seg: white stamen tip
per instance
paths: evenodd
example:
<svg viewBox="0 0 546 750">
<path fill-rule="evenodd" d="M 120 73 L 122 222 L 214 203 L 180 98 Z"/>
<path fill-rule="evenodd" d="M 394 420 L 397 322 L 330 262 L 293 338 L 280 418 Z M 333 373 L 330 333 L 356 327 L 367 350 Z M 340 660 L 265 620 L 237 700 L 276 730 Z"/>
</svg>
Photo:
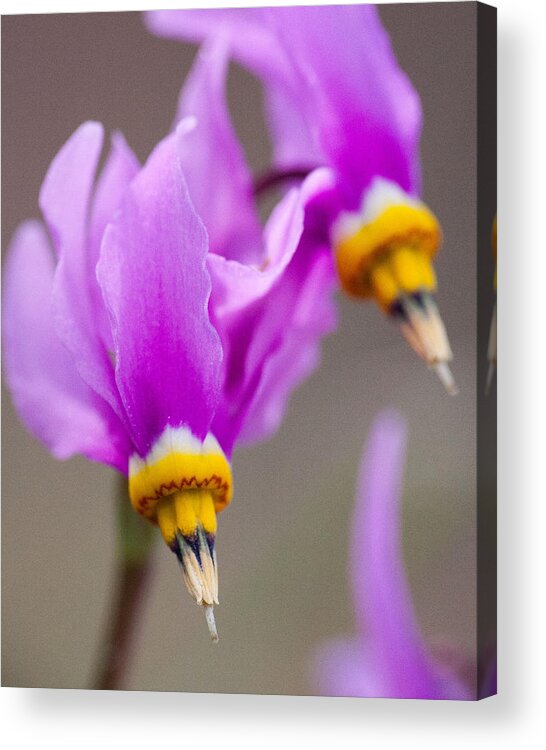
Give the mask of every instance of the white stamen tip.
<svg viewBox="0 0 546 750">
<path fill-rule="evenodd" d="M 219 639 L 218 633 L 217 631 L 214 613 L 214 609 L 212 605 L 204 605 L 205 612 L 205 616 L 210 635 L 213 643 L 218 643 Z"/>
<path fill-rule="evenodd" d="M 458 394 L 459 390 L 455 382 L 449 366 L 446 362 L 442 361 L 434 364 L 432 367 L 438 376 L 448 394 L 454 396 Z"/>
</svg>

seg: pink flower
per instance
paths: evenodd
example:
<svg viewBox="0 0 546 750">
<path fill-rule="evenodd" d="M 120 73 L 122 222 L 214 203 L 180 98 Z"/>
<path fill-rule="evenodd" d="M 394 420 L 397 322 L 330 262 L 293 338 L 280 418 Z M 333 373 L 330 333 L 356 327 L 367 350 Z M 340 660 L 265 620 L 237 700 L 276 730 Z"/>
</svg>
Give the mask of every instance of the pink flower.
<svg viewBox="0 0 546 750">
<path fill-rule="evenodd" d="M 406 440 L 406 424 L 396 413 L 385 412 L 376 419 L 362 459 L 350 542 L 350 581 L 358 635 L 352 639 L 339 639 L 324 645 L 315 655 L 313 671 L 318 688 L 324 695 L 345 696 L 471 700 L 476 697 L 474 692 L 452 668 L 434 656 L 424 640 L 419 628 L 405 571 L 401 546 L 400 504 Z M 496 690 L 496 665 L 492 661 L 478 697 L 494 694 Z"/>
<path fill-rule="evenodd" d="M 457 392 L 448 364 L 453 356 L 434 298 L 436 279 L 432 261 L 441 244 L 441 229 L 436 217 L 419 199 L 420 181 L 419 143 L 422 118 L 419 96 L 397 62 L 375 6 L 361 5 L 162 11 L 151 11 L 145 15 L 149 29 L 160 36 L 198 41 L 214 36 L 225 41 L 234 58 L 263 80 L 267 117 L 273 140 L 273 172 L 266 184 L 324 167 L 329 169 L 330 180 L 321 194 L 307 204 L 307 225 L 302 241 L 310 252 L 332 248 L 339 284 L 351 297 L 375 299 L 382 310 L 396 321 L 408 343 L 430 368 L 434 369 L 450 393 Z"/>
<path fill-rule="evenodd" d="M 198 61 L 180 102 L 181 119 L 176 129 L 157 146 L 142 168 L 121 136 L 116 135 L 100 178 L 95 177 L 103 143 L 103 126 L 89 121 L 76 131 L 52 161 L 39 196 L 44 222 L 28 221 L 19 228 L 11 244 L 4 279 L 4 363 L 15 406 L 28 429 L 60 460 L 78 453 L 128 474 L 130 499 L 136 511 L 160 527 L 164 539 L 179 558 L 188 587 L 197 602 L 206 606 L 212 629 L 212 605 L 218 601 L 215 543 L 217 513 L 229 504 L 233 490 L 230 460 L 236 442 L 259 440 L 277 430 L 291 392 L 317 364 L 319 339 L 335 325 L 329 259 L 300 250 L 306 203 L 322 185 L 322 171 L 313 172 L 300 187 L 285 194 L 262 232 L 256 216 L 248 172 L 229 120 L 224 97 L 226 54 L 222 45 L 213 45 Z"/>
</svg>

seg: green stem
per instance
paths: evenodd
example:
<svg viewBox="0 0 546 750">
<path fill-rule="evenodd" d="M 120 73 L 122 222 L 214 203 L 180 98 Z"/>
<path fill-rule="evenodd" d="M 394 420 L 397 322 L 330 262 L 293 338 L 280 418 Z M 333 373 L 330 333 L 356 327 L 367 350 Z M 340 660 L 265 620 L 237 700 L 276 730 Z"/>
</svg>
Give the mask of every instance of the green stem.
<svg viewBox="0 0 546 750">
<path fill-rule="evenodd" d="M 117 490 L 118 522 L 117 566 L 115 584 L 106 627 L 99 650 L 98 666 L 96 672 L 93 688 L 106 690 L 123 689 L 135 634 L 135 627 L 144 600 L 151 569 L 151 553 L 156 535 L 153 527 L 134 512 L 130 504 L 127 492 L 127 480 L 122 476 Z"/>
</svg>

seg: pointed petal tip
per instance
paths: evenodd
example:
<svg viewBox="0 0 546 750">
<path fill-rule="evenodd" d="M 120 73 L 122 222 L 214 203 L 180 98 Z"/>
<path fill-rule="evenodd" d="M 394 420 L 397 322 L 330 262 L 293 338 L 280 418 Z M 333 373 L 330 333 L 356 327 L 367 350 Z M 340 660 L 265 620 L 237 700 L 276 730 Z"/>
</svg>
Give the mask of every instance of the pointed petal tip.
<svg viewBox="0 0 546 750">
<path fill-rule="evenodd" d="M 394 407 L 387 407 L 380 412 L 375 418 L 373 424 L 372 430 L 380 430 L 382 433 L 389 432 L 396 435 L 404 435 L 407 431 L 407 422 L 403 415 Z"/>
<path fill-rule="evenodd" d="M 436 373 L 448 394 L 452 396 L 455 396 L 459 394 L 459 389 L 454 379 L 450 368 L 447 362 L 438 362 L 434 364 L 432 368 Z"/>
<path fill-rule="evenodd" d="M 212 642 L 216 644 L 219 642 L 219 638 L 216 625 L 214 613 L 214 609 L 212 605 L 204 605 L 205 615 L 206 620 Z"/>
</svg>

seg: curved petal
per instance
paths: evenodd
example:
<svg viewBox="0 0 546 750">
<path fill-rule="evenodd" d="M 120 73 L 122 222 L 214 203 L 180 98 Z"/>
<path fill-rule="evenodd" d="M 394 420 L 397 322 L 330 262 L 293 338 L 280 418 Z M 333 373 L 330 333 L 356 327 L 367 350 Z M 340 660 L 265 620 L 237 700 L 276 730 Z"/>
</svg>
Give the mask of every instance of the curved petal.
<svg viewBox="0 0 546 750">
<path fill-rule="evenodd" d="M 324 159 L 311 134 L 299 103 L 299 94 L 294 81 L 295 72 L 290 57 L 286 55 L 276 29 L 268 17 L 269 9 L 259 8 L 229 8 L 225 9 L 189 9 L 176 11 L 150 11 L 145 14 L 146 25 L 151 32 L 163 37 L 199 42 L 214 37 L 228 39 L 230 51 L 238 62 L 247 67 L 266 82 L 266 109 L 272 132 L 275 164 L 280 168 L 302 165 L 313 168 L 322 164 Z"/>
<path fill-rule="evenodd" d="M 51 313 L 51 293 L 55 264 L 44 227 L 38 221 L 28 221 L 20 226 L 11 243 L 4 273 L 3 325 L 4 365 L 9 386 L 17 410 L 22 420 L 32 434 L 44 443 L 56 458 L 65 459 L 79 452 L 92 460 L 105 463 L 126 472 L 128 451 L 124 434 L 116 418 L 107 405 L 81 379 L 69 354 L 59 340 L 54 330 Z"/>
<path fill-rule="evenodd" d="M 123 196 L 131 181 L 136 175 L 140 166 L 136 157 L 126 142 L 122 134 L 118 132 L 112 135 L 110 150 L 104 166 L 98 179 L 92 203 L 89 227 L 89 242 L 88 247 L 90 267 L 92 271 L 93 282 L 90 286 L 90 292 L 92 296 L 92 306 L 95 312 L 95 325 L 98 326 L 103 343 L 108 351 L 113 351 L 113 345 L 111 331 L 99 284 L 95 282 L 96 268 L 99 258 L 101 241 L 107 225 L 113 218 L 120 205 Z"/>
<path fill-rule="evenodd" d="M 237 436 L 247 442 L 263 439 L 277 429 L 291 391 L 317 366 L 320 339 L 334 327 L 336 318 L 331 296 L 337 283 L 328 246 L 318 247 L 303 240 L 307 205 L 330 185 L 329 170 L 317 170 L 306 179 L 300 189 L 290 191 L 273 212 L 265 232 L 268 257 L 266 268 L 262 272 L 225 263 L 217 269 L 213 257 L 208 261 L 216 274 L 211 309 L 224 344 L 225 366 L 224 405 L 218 412 L 214 425 L 215 434 L 222 437 L 228 451 Z"/>
<path fill-rule="evenodd" d="M 180 140 L 179 154 L 182 167 L 194 205 L 206 226 L 211 250 L 222 256 L 244 262 L 259 262 L 262 252 L 261 229 L 254 200 L 252 180 L 243 152 L 233 128 L 227 106 L 225 90 L 229 50 L 225 40 L 218 38 L 207 43 L 202 47 L 181 93 L 177 117 L 179 121 L 189 117 L 193 118 L 193 127 L 186 125 Z"/>
<path fill-rule="evenodd" d="M 203 439 L 208 431 L 218 399 L 222 351 L 218 336 L 209 319 L 207 308 L 210 291 L 210 279 L 205 263 L 208 246 L 206 232 L 190 200 L 177 152 L 180 134 L 178 130 L 159 144 L 133 182 L 123 200 L 120 212 L 105 232 L 97 274 L 110 314 L 116 354 L 116 380 L 130 424 L 134 443 L 140 455 L 144 456 L 166 425 L 187 425 L 196 437 Z"/>
<path fill-rule="evenodd" d="M 97 293 L 95 272 L 96 260 L 91 254 L 88 236 L 88 222 L 95 174 L 103 140 L 103 128 L 99 123 L 89 122 L 81 125 L 59 152 L 51 164 L 40 192 L 40 205 L 58 255 L 58 260 L 52 292 L 55 328 L 59 337 L 70 353 L 83 380 L 108 402 L 122 420 L 124 416 L 115 384 L 113 367 L 100 335 L 100 329 L 96 322 L 101 315 L 102 299 Z"/>
<path fill-rule="evenodd" d="M 470 699 L 469 693 L 454 676 L 434 662 L 424 642 L 416 619 L 408 583 L 405 575 L 400 536 L 400 502 L 406 438 L 406 425 L 396 413 L 383 413 L 374 422 L 361 465 L 356 507 L 352 527 L 351 556 L 351 573 L 354 604 L 359 628 L 363 634 L 363 642 L 374 656 L 376 667 L 392 697 L 443 699 Z"/>
<path fill-rule="evenodd" d="M 337 322 L 337 315 L 333 297 L 337 287 L 329 247 L 313 248 L 306 251 L 302 248 L 282 281 L 272 291 L 268 300 L 268 311 L 254 334 L 256 342 L 262 338 L 269 342 L 267 354 L 262 350 L 263 368 L 261 378 L 252 399 L 240 437 L 241 442 L 254 442 L 271 436 L 280 426 L 290 395 L 316 368 L 320 361 L 320 344 L 323 337 L 335 329 Z M 286 318 L 272 327 L 266 323 L 266 316 L 277 317 L 280 309 L 286 309 Z"/>
<path fill-rule="evenodd" d="M 146 26 L 154 34 L 167 38 L 192 41 L 198 43 L 213 35 L 229 36 L 230 46 L 236 58 L 244 65 L 255 71 L 260 75 L 274 76 L 282 80 L 291 73 L 286 65 L 284 57 L 278 55 L 278 43 L 264 19 L 265 12 L 263 8 L 227 8 L 225 9 L 194 9 L 149 11 L 144 14 Z"/>
<path fill-rule="evenodd" d="M 207 261 L 213 282 L 211 304 L 216 320 L 222 321 L 247 308 L 255 301 L 265 296 L 283 273 L 291 261 L 303 235 L 304 227 L 309 224 L 309 206 L 323 195 L 328 195 L 333 185 L 333 175 L 329 169 L 318 169 L 309 175 L 299 188 L 291 189 L 281 200 L 272 212 L 263 232 L 263 243 L 265 247 L 265 257 L 260 267 L 226 259 L 213 253 L 209 254 Z M 318 232 L 308 233 L 318 243 L 328 240 L 327 227 L 324 223 Z"/>
<path fill-rule="evenodd" d="M 273 162 L 279 170 L 301 169 L 312 168 L 324 164 L 326 159 L 319 142 L 308 125 L 307 116 L 298 99 L 292 92 L 292 87 L 285 84 L 278 84 L 273 80 L 268 83 L 265 93 L 266 117 L 270 128 L 273 147 Z"/>
<path fill-rule="evenodd" d="M 213 253 L 209 254 L 207 261 L 213 284 L 211 304 L 216 319 L 221 320 L 243 310 L 266 294 L 276 282 L 292 259 L 302 234 L 304 222 L 303 209 L 303 196 L 301 190 L 294 189 L 287 193 L 273 211 L 264 231 L 265 258 L 261 266 L 251 265 L 228 259 Z"/>
<path fill-rule="evenodd" d="M 281 51 L 291 59 L 295 77 L 289 84 L 296 97 L 293 101 L 294 110 L 300 108 L 307 120 L 308 127 L 331 165 L 343 176 L 342 184 L 351 203 L 360 203 L 363 191 L 374 176 L 382 176 L 398 182 L 405 191 L 414 191 L 418 186 L 418 143 L 421 126 L 421 112 L 419 98 L 405 74 L 400 70 L 376 8 L 372 5 L 302 7 L 269 9 L 268 21 L 276 25 Z M 282 137 L 292 139 L 288 129 Z"/>
<path fill-rule="evenodd" d="M 122 198 L 130 183 L 139 170 L 140 166 L 137 158 L 132 150 L 128 145 L 122 133 L 117 132 L 112 135 L 110 150 L 104 166 L 98 179 L 92 203 L 89 228 L 91 251 L 91 267 L 95 268 L 99 258 L 101 241 L 107 224 L 112 220 L 121 203 Z"/>
</svg>

